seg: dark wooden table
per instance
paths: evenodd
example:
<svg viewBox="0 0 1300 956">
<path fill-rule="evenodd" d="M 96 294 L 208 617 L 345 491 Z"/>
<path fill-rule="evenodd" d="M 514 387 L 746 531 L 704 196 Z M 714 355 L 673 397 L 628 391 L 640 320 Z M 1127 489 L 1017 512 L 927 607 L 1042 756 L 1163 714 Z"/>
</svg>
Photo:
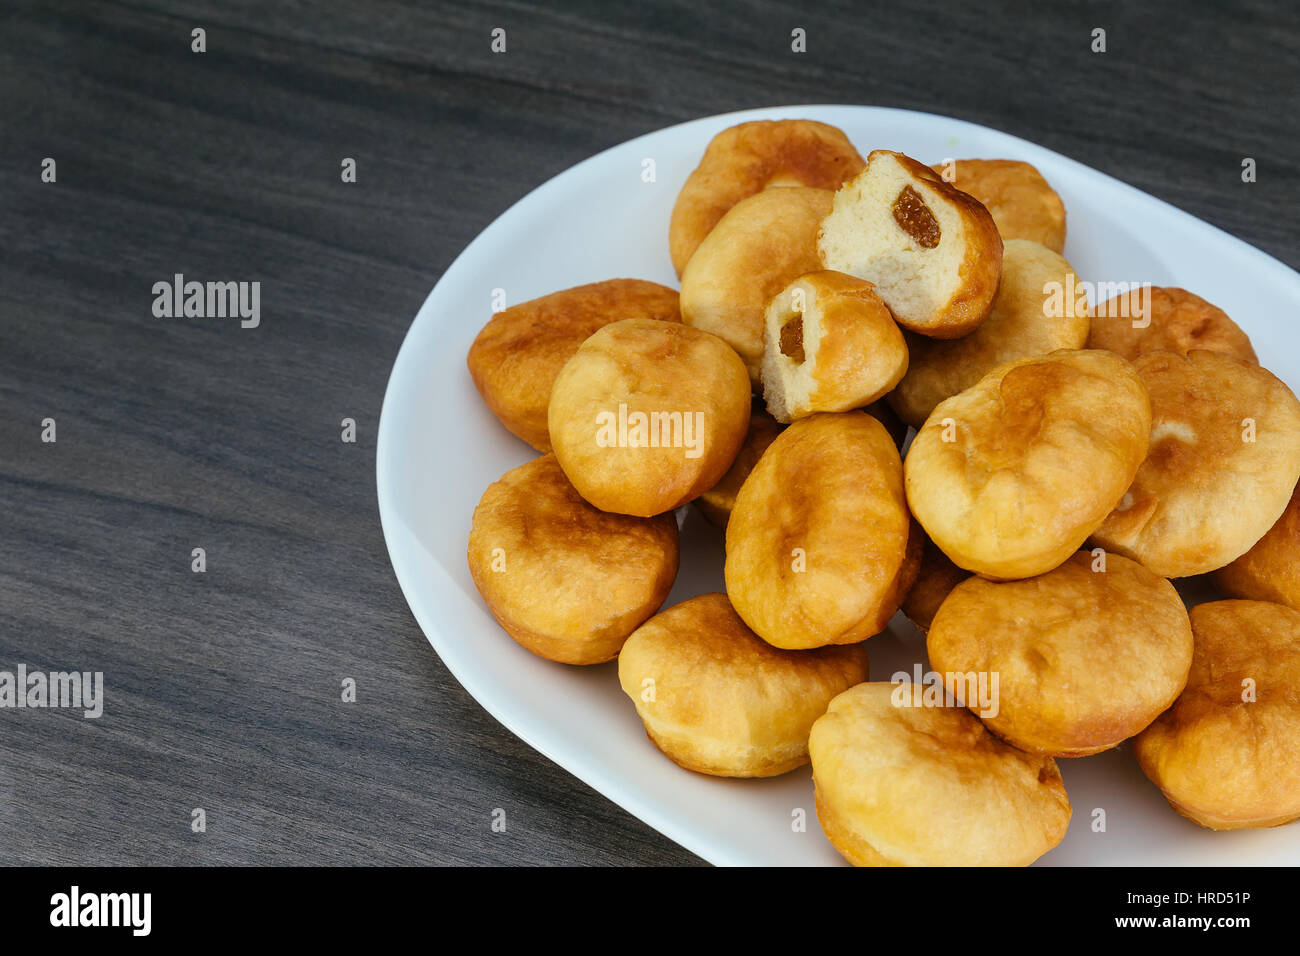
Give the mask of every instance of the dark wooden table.
<svg viewBox="0 0 1300 956">
<path fill-rule="evenodd" d="M 685 864 L 697 861 L 501 729 L 449 676 L 413 621 L 390 570 L 375 505 L 374 444 L 384 385 L 407 326 L 442 270 L 483 227 L 524 193 L 599 149 L 681 120 L 749 107 L 810 102 L 881 104 L 945 113 L 1019 134 L 1135 184 L 1298 266 L 1300 25 L 1294 5 L 1101 2 L 979 4 L 951 14 L 935 3 L 824 6 L 751 1 L 722 14 L 699 4 L 454 4 L 8 0 L 0 11 L 0 489 L 0 669 L 103 671 L 107 703 L 97 721 L 66 710 L 0 709 L 0 861 L 11 863 L 335 863 Z M 192 279 L 261 282 L 261 326 L 245 331 L 235 319 L 155 318 L 152 285 L 179 272 Z M 1242 158 L 1257 160 L 1258 182 L 1241 182 Z M 356 419 L 357 442 L 340 441 L 341 418 Z M 792 29 L 807 30 L 807 53 L 790 51 Z M 507 53 L 491 52 L 491 30 L 506 29 Z M 1091 52 L 1093 28 L 1107 30 L 1107 53 Z M 507 809 L 508 831 L 492 832 L 491 812 Z M 357 182 L 341 182 L 340 163 L 355 158 Z M 192 573 L 192 549 L 206 549 L 206 573 Z M 192 52 L 193 29 L 206 30 L 206 53 Z M 45 418 L 55 419 L 57 442 L 41 441 Z M 42 182 L 44 158 L 55 159 L 56 181 Z M 344 680 L 356 681 L 356 702 L 342 701 Z"/>
</svg>

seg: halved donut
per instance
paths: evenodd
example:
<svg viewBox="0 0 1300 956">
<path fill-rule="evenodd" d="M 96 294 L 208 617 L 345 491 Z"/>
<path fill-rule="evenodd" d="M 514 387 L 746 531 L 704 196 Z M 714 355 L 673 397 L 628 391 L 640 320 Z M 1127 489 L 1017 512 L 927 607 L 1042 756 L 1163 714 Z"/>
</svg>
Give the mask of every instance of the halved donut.
<svg viewBox="0 0 1300 956">
<path fill-rule="evenodd" d="M 832 271 L 818 271 L 797 278 L 773 299 L 767 310 L 762 379 L 768 410 L 777 420 L 786 423 L 816 412 L 840 412 L 862 407 L 886 395 L 900 380 L 908 368 L 908 348 L 893 317 L 870 282 Z"/>
<path fill-rule="evenodd" d="M 1000 280 L 1003 245 L 991 215 L 978 201 L 946 182 L 930 168 L 900 153 L 877 149 L 869 155 L 867 168 L 836 193 L 831 213 L 823 222 L 818 246 L 824 267 L 871 281 L 900 324 L 913 331 L 936 338 L 957 338 L 977 328 L 989 312 Z"/>
</svg>

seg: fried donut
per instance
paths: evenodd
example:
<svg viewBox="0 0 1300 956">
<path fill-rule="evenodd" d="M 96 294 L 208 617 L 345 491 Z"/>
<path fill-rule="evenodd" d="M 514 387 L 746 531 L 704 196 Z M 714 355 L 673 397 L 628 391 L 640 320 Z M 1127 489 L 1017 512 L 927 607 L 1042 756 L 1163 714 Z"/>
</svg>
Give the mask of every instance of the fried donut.
<svg viewBox="0 0 1300 956">
<path fill-rule="evenodd" d="M 712 523 L 725 530 L 733 508 L 736 504 L 736 495 L 763 454 L 785 427 L 765 411 L 756 400 L 749 421 L 749 432 L 745 434 L 745 442 L 735 460 L 721 481 L 695 499 L 695 507 Z M 896 446 L 901 447 L 907 435 L 907 427 L 884 402 L 876 402 L 862 409 L 883 425 Z M 921 534 L 919 525 L 913 524 Z"/>
<path fill-rule="evenodd" d="M 821 268 L 815 241 L 821 221 L 830 210 L 833 192 L 808 188 L 782 188 L 762 192 L 735 205 L 702 243 L 683 274 L 680 301 L 684 323 L 720 336 L 740 354 L 755 385 L 759 382 L 764 350 L 764 315 L 770 301 L 794 278 Z"/>
<path fill-rule="evenodd" d="M 1024 753 L 998 740 L 966 708 L 907 706 L 909 684 L 861 683 L 831 700 L 827 713 L 814 723 L 809 742 L 818 818 L 829 840 L 848 861 L 858 866 L 1026 866 L 1062 841 L 1072 812 L 1059 770 L 1052 758 Z"/>
<path fill-rule="evenodd" d="M 1133 558 L 1164 577 L 1182 577 L 1217 570 L 1245 553 L 1262 538 L 1284 512 L 1300 474 L 1300 403 L 1285 384 L 1260 366 L 1218 353 L 1195 349 L 1184 356 L 1171 352 L 1154 352 L 1139 357 L 1133 364 L 1150 394 L 1153 423 L 1149 454 L 1118 506 L 1091 535 L 1097 545 Z"/>
<path fill-rule="evenodd" d="M 937 545 L 957 566 L 997 580 L 1030 577 L 1053 569 L 1077 550 L 1121 499 L 1146 455 L 1151 423 L 1150 405 L 1143 382 L 1129 362 L 1105 350 L 1076 350 L 1010 362 L 992 370 L 974 386 L 938 404 L 914 438 L 904 466 L 908 502 L 914 515 Z"/>
<path fill-rule="evenodd" d="M 884 396 L 899 382 L 908 366 L 908 348 L 891 314 L 870 282 L 832 271 L 820 271 L 801 276 L 776 295 L 767 309 L 762 381 L 768 410 L 778 421 L 787 422 L 817 412 L 841 412 L 865 406 Z"/>
<path fill-rule="evenodd" d="M 560 466 L 585 499 L 603 510 L 647 517 L 674 509 L 715 486 L 731 466 L 746 435 L 751 403 L 750 380 L 738 355 L 719 338 L 688 326 L 643 319 L 628 319 L 605 326 L 586 340 L 557 376 L 549 408 L 550 437 Z"/>
<path fill-rule="evenodd" d="M 938 403 L 977 383 L 988 371 L 1007 361 L 1044 355 L 1059 349 L 1081 349 L 1088 339 L 1089 315 L 1086 301 L 1067 294 L 1078 280 L 1068 260 L 1040 244 L 1015 238 L 1005 243 L 1000 284 L 988 318 L 968 336 L 953 340 L 938 340 L 912 334 L 908 336 L 909 362 L 907 373 L 887 399 L 903 420 L 918 428 Z"/>
<path fill-rule="evenodd" d="M 1232 597 L 1273 602 L 1300 609 L 1300 484 L 1296 485 L 1290 501 L 1279 520 L 1249 551 L 1229 564 L 1213 573 L 1212 578 L 1215 587 Z"/>
<path fill-rule="evenodd" d="M 731 468 L 718 484 L 695 500 L 696 507 L 714 525 L 725 530 L 739 490 L 763 453 L 785 426 L 779 423 L 764 410 L 757 399 L 751 413 L 749 429 L 744 443 Z M 876 419 L 885 427 L 897 447 L 902 447 L 908 428 L 901 422 L 884 401 L 879 401 L 862 409 Z M 918 534 L 923 532 L 914 524 Z"/>
<path fill-rule="evenodd" d="M 677 292 L 652 282 L 634 279 L 613 279 L 560 291 L 513 306 L 493 316 L 474 340 L 467 357 L 469 372 L 483 400 L 509 431 L 544 453 L 550 451 L 547 410 L 552 387 L 558 372 L 588 336 L 610 322 L 627 318 L 641 318 L 680 322 Z"/>
<path fill-rule="evenodd" d="M 928 631 L 935 615 L 946 598 L 957 585 L 971 577 L 970 572 L 957 567 L 914 522 L 918 534 L 923 540 L 922 553 L 917 576 L 901 605 L 902 612 L 920 631 Z"/>
<path fill-rule="evenodd" d="M 725 529 L 740 488 L 763 453 L 781 432 L 784 427 L 764 411 L 756 401 L 752 409 L 746 438 L 730 469 L 715 486 L 695 500 L 695 505 L 708 520 L 719 528 Z"/>
<path fill-rule="evenodd" d="M 1147 294 L 1140 287 L 1107 300 L 1095 309 L 1087 348 L 1109 349 L 1132 361 L 1144 354 L 1156 351 L 1170 351 L 1185 355 L 1194 348 L 1223 353 L 1257 365 L 1258 360 L 1247 334 L 1222 310 L 1196 295 L 1179 288 L 1150 287 Z"/>
<path fill-rule="evenodd" d="M 955 186 L 973 197 L 988 209 L 1004 242 L 1015 239 L 1022 239 L 1038 243 L 1059 254 L 1064 251 L 1066 231 L 1066 209 L 1061 199 L 1035 167 L 1026 162 L 1001 159 L 965 159 L 931 167 Z"/>
<path fill-rule="evenodd" d="M 725 595 L 714 593 L 692 598 L 653 617 L 630 636 L 619 657 L 619 681 L 624 692 L 632 699 L 651 740 L 666 755 L 685 769 L 723 777 L 767 777 L 785 773 L 808 762 L 808 736 L 814 721 L 823 714 L 833 696 L 868 678 L 868 656 L 861 645 L 798 651 L 778 650 L 757 637 L 738 616 Z"/>
<path fill-rule="evenodd" d="M 1187 686 L 1177 701 L 1134 740 L 1134 752 L 1142 769 L 1177 812 L 1204 827 L 1221 830 L 1280 826 L 1300 818 L 1300 655 L 1300 610 L 1265 602 L 1230 600 L 1197 605 L 1190 614 L 1196 645 Z"/>
<path fill-rule="evenodd" d="M 911 534 L 897 449 L 885 428 L 872 416 L 856 411 L 836 414 L 824 413 L 801 419 L 780 434 L 759 460 L 737 495 L 726 533 L 726 590 L 738 613 L 759 636 L 778 648 L 799 649 L 858 642 L 882 631 L 913 582 L 920 559 L 920 540 Z"/>
<path fill-rule="evenodd" d="M 1140 732 L 1171 704 L 1184 687 L 1192 657 L 1192 632 L 1183 599 L 1169 582 L 1123 556 L 1078 552 L 1054 570 L 1030 579 L 996 583 L 975 576 L 955 586 L 936 614 L 926 637 L 930 666 L 943 676 L 946 689 L 978 714 L 991 732 L 1023 751 L 1057 757 L 1076 757 L 1103 751 Z M 995 705 L 986 707 L 971 694 L 971 677 L 997 674 Z"/>
<path fill-rule="evenodd" d="M 670 221 L 669 242 L 671 259 L 678 276 L 682 276 L 692 255 L 728 210 L 746 198 L 772 187 L 804 186 L 834 191 L 864 168 L 862 158 L 839 128 L 810 120 L 752 121 L 725 129 L 711 140 L 697 169 L 688 178 L 676 200 Z"/>
<path fill-rule="evenodd" d="M 832 211 L 822 223 L 818 246 L 824 267 L 871 281 L 900 324 L 911 331 L 937 338 L 955 338 L 968 334 L 985 321 L 999 284 L 1003 245 L 990 213 L 976 200 L 947 183 L 929 168 L 900 153 L 877 149 L 869 155 L 867 168 L 835 193 Z"/>
<path fill-rule="evenodd" d="M 508 472 L 486 490 L 474 512 L 467 553 L 469 569 L 477 589 L 495 618 L 512 638 L 537 655 L 567 664 L 597 664 L 616 657 L 626 638 L 661 606 L 674 582 L 678 567 L 678 529 L 672 513 L 644 519 L 603 512 L 587 503 L 570 484 L 553 455 L 545 455 Z"/>
</svg>

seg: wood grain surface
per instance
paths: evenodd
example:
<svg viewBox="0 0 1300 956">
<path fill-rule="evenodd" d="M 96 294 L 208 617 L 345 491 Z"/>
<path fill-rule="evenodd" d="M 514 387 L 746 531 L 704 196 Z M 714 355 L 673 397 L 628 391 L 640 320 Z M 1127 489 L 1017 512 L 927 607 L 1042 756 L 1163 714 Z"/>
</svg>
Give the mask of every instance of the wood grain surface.
<svg viewBox="0 0 1300 956">
<path fill-rule="evenodd" d="M 1299 267 L 1300 15 L 1294 5 L 1185 3 L 786 4 L 606 3 L 243 2 L 9 0 L 0 11 L 0 485 L 0 667 L 104 672 L 105 714 L 95 721 L 66 710 L 0 709 L 0 862 L 86 864 L 688 864 L 698 861 L 506 733 L 450 677 L 416 626 L 393 577 L 377 518 L 374 443 L 386 379 L 409 322 L 444 268 L 497 214 L 546 179 L 603 148 L 679 121 L 741 108 L 811 102 L 887 105 L 944 113 L 1011 132 L 1126 180 Z M 176 275 L 261 282 L 261 326 L 245 331 L 235 319 L 157 319 L 151 286 Z M 1092 28 L 1107 29 L 1107 53 L 1090 52 Z M 357 182 L 340 181 L 342 158 L 357 159 Z M 1241 182 L 1242 158 L 1257 160 L 1258 182 Z M 343 417 L 356 419 L 357 443 L 339 440 Z M 507 30 L 507 53 L 492 54 L 490 32 Z M 807 53 L 790 51 L 793 28 L 807 30 Z M 207 572 L 190 571 L 194 547 L 206 549 Z M 206 53 L 191 51 L 192 29 L 206 30 Z M 41 441 L 44 418 L 56 419 L 57 442 Z M 493 809 L 507 811 L 507 831 L 492 832 Z M 44 158 L 56 160 L 56 182 L 41 181 Z M 342 681 L 356 681 L 357 701 L 342 701 Z M 206 831 L 191 828 L 194 809 L 205 810 Z"/>
</svg>

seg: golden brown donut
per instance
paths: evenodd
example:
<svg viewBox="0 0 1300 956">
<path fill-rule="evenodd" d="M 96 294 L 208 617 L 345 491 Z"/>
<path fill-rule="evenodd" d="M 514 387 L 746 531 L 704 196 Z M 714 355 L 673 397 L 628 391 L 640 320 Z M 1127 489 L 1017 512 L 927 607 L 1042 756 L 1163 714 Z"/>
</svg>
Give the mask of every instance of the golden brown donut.
<svg viewBox="0 0 1300 956">
<path fill-rule="evenodd" d="M 999 283 L 1003 245 L 989 212 L 970 196 L 945 182 L 930 168 L 902 154 L 885 150 L 872 151 L 865 170 L 835 193 L 833 209 L 823 222 L 818 244 L 823 266 L 871 281 L 900 324 L 911 331 L 937 338 L 956 338 L 974 331 L 989 313 Z"/>
<path fill-rule="evenodd" d="M 763 453 L 784 427 L 764 411 L 759 402 L 755 401 L 751 414 L 746 438 L 730 469 L 715 486 L 695 500 L 695 505 L 708 520 L 719 528 L 725 529 L 739 489 Z"/>
<path fill-rule="evenodd" d="M 1195 348 L 1222 353 L 1256 364 L 1258 360 L 1248 337 L 1225 312 L 1198 296 L 1179 288 L 1150 287 L 1146 293 L 1140 288 L 1113 297 L 1095 308 L 1088 348 L 1109 349 L 1132 361 L 1144 354 L 1156 351 L 1170 351 L 1184 355 Z"/>
<path fill-rule="evenodd" d="M 888 400 L 905 422 L 918 428 L 938 403 L 974 385 L 993 368 L 1007 361 L 1044 355 L 1059 349 L 1082 349 L 1088 337 L 1089 315 L 1086 303 L 1069 294 L 1077 280 L 1069 261 L 1044 246 L 1026 240 L 1012 239 L 1005 242 L 1000 285 L 988 317 L 977 329 L 960 339 L 938 340 L 912 334 L 907 337 L 910 356 L 907 372 Z"/>
<path fill-rule="evenodd" d="M 628 635 L 659 608 L 672 587 L 678 568 L 678 530 L 673 514 L 644 519 L 603 512 L 588 504 L 569 483 L 553 455 L 545 455 L 508 472 L 486 490 L 474 512 L 467 553 L 469 569 L 477 589 L 498 622 L 518 643 L 539 656 L 569 664 L 596 664 L 615 658 Z"/>
<path fill-rule="evenodd" d="M 630 636 L 619 657 L 619 682 L 645 724 L 647 735 L 664 754 L 686 769 L 723 777 L 766 777 L 785 773 L 808 762 L 808 735 L 814 722 L 838 693 L 868 678 L 868 658 L 862 645 L 796 651 L 778 650 L 754 635 L 735 612 L 724 593 L 695 597 L 654 616 Z"/>
<path fill-rule="evenodd" d="M 938 163 L 932 168 L 956 187 L 972 196 L 988 209 L 1003 240 L 1023 239 L 1038 243 L 1059 254 L 1064 251 L 1066 231 L 1066 209 L 1061 199 L 1035 167 L 1026 162 L 1000 159 L 967 159 L 951 161 L 951 165 Z"/>
<path fill-rule="evenodd" d="M 996 583 L 975 576 L 957 585 L 940 607 L 928 632 L 927 647 L 931 667 L 943 676 L 946 689 L 978 714 L 991 732 L 1021 750 L 1057 757 L 1083 756 L 1105 750 L 1138 733 L 1168 707 L 1183 689 L 1192 659 L 1192 631 L 1182 598 L 1169 582 L 1123 556 L 1078 552 L 1054 570 L 1030 579 Z M 994 704 L 989 708 L 971 692 L 971 675 L 998 675 Z"/>
<path fill-rule="evenodd" d="M 1160 788 L 1174 810 L 1202 826 L 1218 830 L 1280 826 L 1300 818 L 1300 630 L 1300 611 L 1274 603 L 1231 600 L 1198 605 L 1190 611 L 1196 646 L 1186 688 L 1173 705 L 1134 740 L 1134 751 L 1144 773 Z"/>
<path fill-rule="evenodd" d="M 700 246 L 682 276 L 681 309 L 684 323 L 718 335 L 737 351 L 746 364 L 752 381 L 757 385 L 763 360 L 765 311 L 771 299 L 796 277 L 821 268 L 816 243 L 821 221 L 830 210 L 833 192 L 808 188 L 783 188 L 765 191 L 741 201 L 726 214 Z"/>
<path fill-rule="evenodd" d="M 923 543 L 918 573 L 914 583 L 901 605 L 901 610 L 915 626 L 923 632 L 929 629 L 935 615 L 946 598 L 957 585 L 971 577 L 970 572 L 957 567 L 914 522 L 914 526 Z"/>
<path fill-rule="evenodd" d="M 749 429 L 744 443 L 732 466 L 718 484 L 695 500 L 696 507 L 711 523 L 725 530 L 738 492 L 762 454 L 785 426 L 779 423 L 764 410 L 760 400 L 756 399 L 751 414 Z M 902 447 L 908 428 L 901 422 L 884 401 L 878 401 L 862 410 L 875 417 L 888 431 L 896 446 Z M 918 535 L 923 533 L 913 521 L 913 527 Z"/>
<path fill-rule="evenodd" d="M 800 276 L 775 296 L 767 309 L 762 381 L 768 410 L 778 421 L 787 422 L 817 412 L 840 412 L 862 407 L 882 398 L 899 382 L 908 366 L 908 350 L 897 324 L 871 283 L 834 271 L 819 271 Z"/>
<path fill-rule="evenodd" d="M 552 386 L 560 370 L 587 337 L 609 322 L 627 318 L 641 318 L 680 322 L 677 292 L 652 282 L 634 279 L 613 279 L 560 291 L 516 305 L 493 316 L 472 343 L 467 360 L 472 380 L 486 403 L 507 429 L 542 452 L 550 451 L 547 411 Z"/>
<path fill-rule="evenodd" d="M 880 632 L 897 610 L 919 567 L 920 540 L 909 549 L 910 521 L 903 493 L 901 468 L 896 447 L 885 428 L 871 416 L 856 411 L 836 414 L 822 413 L 800 420 L 782 432 L 763 454 L 739 492 L 726 530 L 726 590 L 738 613 L 757 634 L 777 648 L 799 649 L 858 642 Z"/>
<path fill-rule="evenodd" d="M 1248 552 L 1214 573 L 1211 578 L 1216 587 L 1231 597 L 1280 603 L 1300 610 L 1300 484 L 1296 486 L 1289 503 L 1278 521 Z"/>
<path fill-rule="evenodd" d="M 1062 841 L 1072 812 L 1058 768 L 1052 758 L 1024 753 L 998 740 L 964 707 L 896 706 L 903 685 L 875 682 L 856 685 L 831 701 L 827 713 L 814 723 L 809 742 L 818 817 L 828 838 L 849 862 L 861 866 L 1026 866 Z"/>
<path fill-rule="evenodd" d="M 738 355 L 719 338 L 688 326 L 643 319 L 630 319 L 606 325 L 586 340 L 563 368 L 554 385 L 549 410 L 550 437 L 559 463 L 582 497 L 603 510 L 647 517 L 674 509 L 715 486 L 732 464 L 746 435 L 751 403 L 750 380 Z"/>
<path fill-rule="evenodd" d="M 904 467 L 909 506 L 930 537 L 956 565 L 992 579 L 1027 578 L 1053 569 L 1077 550 L 1121 499 L 1146 455 L 1151 423 L 1150 403 L 1141 379 L 1130 364 L 1110 351 L 1078 350 L 1010 362 L 992 370 L 973 387 L 938 404 L 912 442 Z"/>
<path fill-rule="evenodd" d="M 1285 509 L 1300 475 L 1300 403 L 1285 384 L 1260 366 L 1212 351 L 1194 350 L 1184 356 L 1171 352 L 1153 352 L 1139 357 L 1134 364 L 1150 396 L 1153 420 L 1149 455 L 1117 507 L 1093 533 L 1094 543 L 1130 557 L 1165 577 L 1182 577 L 1220 569 L 1250 549 L 1273 525 Z"/>
<path fill-rule="evenodd" d="M 842 131 L 833 126 L 809 120 L 752 121 L 723 130 L 709 144 L 699 165 L 684 184 L 673 208 L 669 230 L 670 255 L 677 274 L 682 276 L 693 254 L 723 216 L 739 202 L 770 187 L 801 186 L 833 190 L 861 171 L 865 163 Z"/>
</svg>

